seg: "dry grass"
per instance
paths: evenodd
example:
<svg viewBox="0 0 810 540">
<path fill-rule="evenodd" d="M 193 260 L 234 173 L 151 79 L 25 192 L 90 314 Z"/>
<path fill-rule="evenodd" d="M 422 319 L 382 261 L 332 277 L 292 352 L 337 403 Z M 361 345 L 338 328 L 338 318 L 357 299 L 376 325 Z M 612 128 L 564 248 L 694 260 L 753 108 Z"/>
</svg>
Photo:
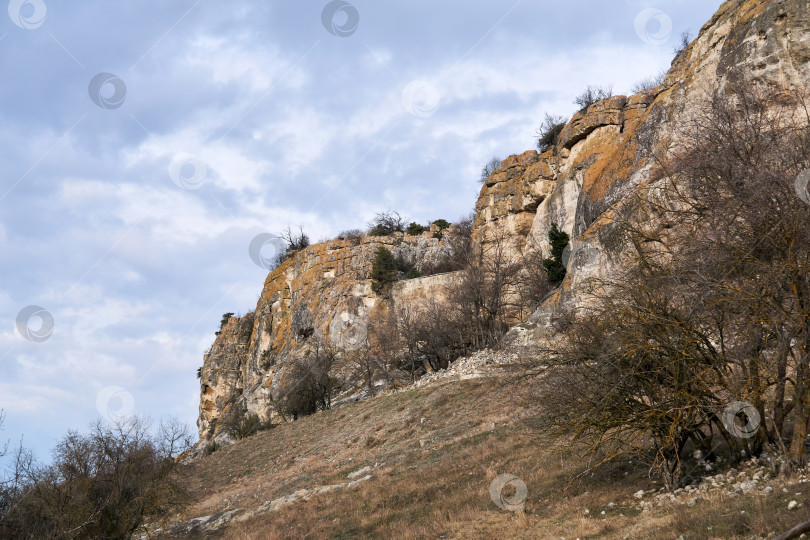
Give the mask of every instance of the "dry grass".
<svg viewBox="0 0 810 540">
<path fill-rule="evenodd" d="M 686 538 L 749 538 L 757 534 L 781 530 L 810 515 L 807 504 L 792 513 L 787 511 L 788 500 L 810 501 L 795 485 L 789 494 L 776 493 L 768 497 L 744 496 L 731 500 L 712 494 L 693 508 L 665 506 L 642 514 L 629 503 L 635 490 L 651 488 L 650 480 L 626 463 L 600 469 L 596 474 L 572 481 L 578 471 L 577 449 L 553 445 L 517 418 L 528 402 L 530 383 L 509 378 L 472 380 L 390 395 L 319 414 L 259 434 L 217 451 L 183 471 L 196 502 L 183 517 L 190 518 L 235 508 L 253 510 L 268 501 L 301 489 L 346 482 L 348 474 L 365 466 L 373 466 L 372 479 L 353 488 L 331 491 L 240 523 L 233 523 L 218 535 L 223 538 L 273 539 L 286 538 L 627 538 L 673 539 L 684 533 Z M 512 473 L 524 481 L 529 490 L 524 513 L 518 514 L 499 509 L 490 499 L 488 487 L 497 474 Z"/>
</svg>

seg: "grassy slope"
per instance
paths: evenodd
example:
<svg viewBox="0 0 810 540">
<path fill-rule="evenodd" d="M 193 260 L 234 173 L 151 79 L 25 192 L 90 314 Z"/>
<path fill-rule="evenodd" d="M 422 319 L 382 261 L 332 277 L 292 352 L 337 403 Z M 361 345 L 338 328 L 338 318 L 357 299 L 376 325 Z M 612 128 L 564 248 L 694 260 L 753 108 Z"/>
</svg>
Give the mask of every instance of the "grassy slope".
<svg viewBox="0 0 810 540">
<path fill-rule="evenodd" d="M 643 514 L 630 505 L 634 491 L 651 488 L 650 479 L 627 463 L 600 470 L 599 474 L 572 481 L 578 470 L 575 448 L 553 444 L 518 418 L 531 402 L 530 381 L 500 371 L 496 377 L 451 382 L 381 397 L 312 416 L 254 436 L 220 450 L 183 470 L 195 501 L 183 517 L 187 519 L 236 508 L 254 510 L 263 503 L 301 489 L 346 482 L 348 474 L 365 466 L 375 466 L 371 479 L 355 487 L 321 494 L 223 529 L 217 535 L 224 538 L 656 538 L 739 538 L 782 530 L 810 516 L 809 484 L 791 485 L 789 495 L 778 489 L 770 496 L 752 495 L 729 499 L 717 492 L 691 509 L 683 505 L 665 506 Z M 515 514 L 500 509 L 489 499 L 489 483 L 502 472 L 520 477 L 528 487 L 525 514 Z M 788 513 L 787 502 L 793 499 L 806 503 L 799 509 Z"/>
</svg>

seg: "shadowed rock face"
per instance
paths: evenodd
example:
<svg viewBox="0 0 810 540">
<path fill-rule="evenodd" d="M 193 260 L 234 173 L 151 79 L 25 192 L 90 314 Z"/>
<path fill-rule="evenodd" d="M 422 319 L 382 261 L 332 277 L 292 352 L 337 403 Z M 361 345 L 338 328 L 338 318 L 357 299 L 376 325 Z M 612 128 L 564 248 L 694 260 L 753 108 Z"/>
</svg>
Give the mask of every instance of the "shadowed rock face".
<svg viewBox="0 0 810 540">
<path fill-rule="evenodd" d="M 558 146 L 540 153 L 532 150 L 505 159 L 483 185 L 475 208 L 474 239 L 485 243 L 502 233 L 514 250 L 524 249 L 531 240 L 548 252 L 547 233 L 553 222 L 571 235 L 572 255 L 566 280 L 556 294 L 537 310 L 535 322 L 544 322 L 559 302 L 577 302 L 578 286 L 587 278 L 606 275 L 621 262 L 621 245 L 617 245 L 612 215 L 650 175 L 652 152 L 677 142 L 686 122 L 715 91 L 723 91 L 732 86 L 766 90 L 807 88 L 810 81 L 810 7 L 806 0 L 732 0 L 723 4 L 692 44 L 676 56 L 663 84 L 649 92 L 632 96 L 614 96 L 574 115 L 561 133 Z M 199 428 L 201 439 L 213 438 L 217 419 L 228 406 L 242 401 L 251 409 L 264 415 L 291 358 L 305 353 L 315 339 L 325 338 L 344 348 L 356 347 L 363 339 L 369 315 L 381 306 L 368 281 L 374 250 L 384 244 L 418 266 L 438 259 L 446 246 L 426 233 L 418 237 L 365 238 L 359 246 L 343 240 L 308 247 L 269 274 L 254 313 L 227 322 L 205 359 L 202 371 Z M 413 302 L 441 292 L 442 286 L 454 279 L 453 273 L 397 283 L 392 296 L 395 304 Z M 521 343 L 543 340 L 550 327 L 539 323 L 533 331 L 521 333 Z"/>
</svg>

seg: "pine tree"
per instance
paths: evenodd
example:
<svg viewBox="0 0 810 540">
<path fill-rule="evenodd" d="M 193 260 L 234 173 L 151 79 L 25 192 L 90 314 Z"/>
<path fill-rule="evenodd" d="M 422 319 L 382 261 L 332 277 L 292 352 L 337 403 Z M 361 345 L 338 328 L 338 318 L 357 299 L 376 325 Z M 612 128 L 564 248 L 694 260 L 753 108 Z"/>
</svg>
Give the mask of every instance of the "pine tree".
<svg viewBox="0 0 810 540">
<path fill-rule="evenodd" d="M 566 268 L 562 261 L 563 253 L 569 242 L 569 235 L 559 229 L 556 223 L 553 223 L 548 233 L 548 238 L 551 245 L 551 259 L 544 259 L 543 264 L 547 273 L 549 282 L 554 285 L 559 285 L 563 280 L 566 274 Z"/>
<path fill-rule="evenodd" d="M 391 251 L 384 247 L 380 247 L 376 250 L 371 272 L 372 288 L 375 293 L 379 293 L 384 290 L 387 286 L 397 280 L 397 263 L 395 258 Z"/>
</svg>

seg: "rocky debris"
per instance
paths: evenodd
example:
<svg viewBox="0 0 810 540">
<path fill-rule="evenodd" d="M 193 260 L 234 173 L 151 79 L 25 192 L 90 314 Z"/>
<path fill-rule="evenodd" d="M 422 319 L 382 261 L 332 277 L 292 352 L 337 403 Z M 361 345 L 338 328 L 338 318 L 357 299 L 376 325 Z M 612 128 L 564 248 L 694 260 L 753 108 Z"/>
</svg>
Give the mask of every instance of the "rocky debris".
<svg viewBox="0 0 810 540">
<path fill-rule="evenodd" d="M 348 474 L 347 477 L 349 479 L 354 479 L 365 474 L 366 473 L 370 472 L 373 468 L 372 466 L 366 466 L 358 470 Z"/>
<path fill-rule="evenodd" d="M 138 539 L 143 540 L 166 534 L 171 537 L 179 536 L 183 537 L 194 535 L 215 533 L 230 523 L 247 521 L 263 513 L 276 511 L 288 505 L 301 501 L 305 501 L 317 495 L 341 489 L 349 489 L 371 479 L 373 475 L 368 474 L 345 483 L 321 486 L 315 488 L 298 490 L 291 494 L 280 497 L 264 503 L 256 510 L 248 511 L 238 508 L 211 515 L 174 523 L 164 530 L 159 528 L 150 529 L 148 534 L 141 535 Z M 363 469 L 371 470 L 370 466 Z"/>
<path fill-rule="evenodd" d="M 411 385 L 398 390 L 398 392 L 404 391 L 414 388 L 422 388 L 443 381 L 447 382 L 452 381 L 473 379 L 493 375 L 491 368 L 497 366 L 519 362 L 520 358 L 518 354 L 505 354 L 489 350 L 482 350 L 474 353 L 470 356 L 461 358 L 455 361 L 447 368 L 430 374 L 426 374 Z"/>
<path fill-rule="evenodd" d="M 788 493 L 787 486 L 808 483 L 807 469 L 800 469 L 789 476 L 771 474 L 771 467 L 775 461 L 780 463 L 783 461 L 763 453 L 760 458 L 752 458 L 738 466 L 741 470 L 732 468 L 725 472 L 698 478 L 692 478 L 692 483 L 668 493 L 663 487 L 654 492 L 640 490 L 632 495 L 635 500 L 627 503 L 642 511 L 648 511 L 655 507 L 678 504 L 694 507 L 710 493 L 731 498 L 735 498 L 744 495 L 769 496 L 775 491 L 774 485 L 782 487 L 784 493 Z M 650 500 L 642 500 L 648 496 Z"/>
</svg>

